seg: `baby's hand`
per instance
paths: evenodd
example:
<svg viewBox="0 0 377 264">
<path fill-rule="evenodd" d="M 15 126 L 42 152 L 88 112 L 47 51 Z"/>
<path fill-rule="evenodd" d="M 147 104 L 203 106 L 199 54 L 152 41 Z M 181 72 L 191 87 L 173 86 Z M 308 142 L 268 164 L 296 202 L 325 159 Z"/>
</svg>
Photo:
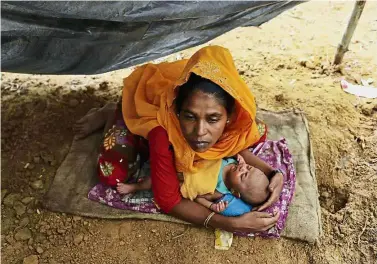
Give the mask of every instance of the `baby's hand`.
<svg viewBox="0 0 377 264">
<path fill-rule="evenodd" d="M 211 210 L 215 212 L 219 213 L 225 210 L 228 205 L 228 202 L 226 201 L 221 201 L 217 203 L 212 203 L 210 207 L 208 208 Z"/>
</svg>

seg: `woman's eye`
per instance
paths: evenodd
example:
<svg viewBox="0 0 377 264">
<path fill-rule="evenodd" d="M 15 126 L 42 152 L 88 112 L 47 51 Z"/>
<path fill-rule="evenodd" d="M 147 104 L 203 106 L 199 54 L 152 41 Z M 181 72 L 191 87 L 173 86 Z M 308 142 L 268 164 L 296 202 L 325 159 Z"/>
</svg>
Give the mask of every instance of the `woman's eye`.
<svg viewBox="0 0 377 264">
<path fill-rule="evenodd" d="M 184 115 L 185 119 L 190 120 L 194 120 L 195 118 L 195 117 L 190 115 L 186 115 L 185 117 Z"/>
<path fill-rule="evenodd" d="M 211 123 L 215 123 L 219 121 L 219 119 L 209 119 L 208 122 Z"/>
</svg>

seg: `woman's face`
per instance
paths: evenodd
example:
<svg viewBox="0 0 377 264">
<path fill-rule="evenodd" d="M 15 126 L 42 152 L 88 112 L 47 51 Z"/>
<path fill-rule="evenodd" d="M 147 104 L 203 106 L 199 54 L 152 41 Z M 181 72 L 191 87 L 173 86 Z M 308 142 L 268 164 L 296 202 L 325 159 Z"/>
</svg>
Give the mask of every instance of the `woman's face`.
<svg viewBox="0 0 377 264">
<path fill-rule="evenodd" d="M 179 114 L 179 120 L 182 132 L 186 140 L 192 149 L 197 152 L 204 152 L 213 146 L 220 138 L 226 126 L 228 117 L 226 109 L 218 100 L 214 95 L 204 93 L 200 91 L 194 91 L 183 103 L 181 111 Z"/>
</svg>

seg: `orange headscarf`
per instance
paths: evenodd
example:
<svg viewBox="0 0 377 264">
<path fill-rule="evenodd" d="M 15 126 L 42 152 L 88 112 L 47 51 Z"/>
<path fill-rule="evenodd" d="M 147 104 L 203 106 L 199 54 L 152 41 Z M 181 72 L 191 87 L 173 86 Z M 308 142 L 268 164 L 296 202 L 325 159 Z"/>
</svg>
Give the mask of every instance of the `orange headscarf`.
<svg viewBox="0 0 377 264">
<path fill-rule="evenodd" d="M 199 50 L 188 60 L 181 60 L 171 63 L 147 64 L 137 68 L 130 76 L 124 79 L 124 84 L 122 100 L 122 111 L 125 122 L 129 130 L 133 133 L 147 138 L 149 131 L 158 126 L 162 126 L 167 132 L 174 149 L 176 168 L 178 172 L 184 172 L 184 182 L 181 188 L 182 195 L 186 198 L 194 199 L 197 195 L 212 193 L 215 189 L 222 158 L 235 155 L 258 141 L 260 137 L 255 120 L 256 108 L 254 97 L 246 84 L 239 75 L 230 53 L 227 49 L 217 46 L 208 46 Z M 220 86 L 236 100 L 236 110 L 232 117 L 232 121 L 216 144 L 206 152 L 200 153 L 193 151 L 186 141 L 181 131 L 179 121 L 176 115 L 173 103 L 176 95 L 176 88 L 188 81 L 191 72 L 210 80 Z"/>
</svg>

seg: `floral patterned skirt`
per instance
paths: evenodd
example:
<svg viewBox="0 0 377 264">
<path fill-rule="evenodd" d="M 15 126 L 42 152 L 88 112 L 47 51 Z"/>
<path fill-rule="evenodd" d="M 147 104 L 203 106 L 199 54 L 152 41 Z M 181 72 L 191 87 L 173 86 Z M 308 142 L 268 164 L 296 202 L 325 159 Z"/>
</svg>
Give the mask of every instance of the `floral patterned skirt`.
<svg viewBox="0 0 377 264">
<path fill-rule="evenodd" d="M 99 153 L 97 168 L 100 182 L 114 188 L 118 182 L 126 182 L 130 176 L 137 174 L 142 164 L 148 157 L 148 144 L 145 139 L 130 132 L 123 120 L 121 104 L 119 103 L 115 112 L 114 119 L 109 130 L 105 133 L 103 143 L 100 147 L 100 155 Z"/>
</svg>

